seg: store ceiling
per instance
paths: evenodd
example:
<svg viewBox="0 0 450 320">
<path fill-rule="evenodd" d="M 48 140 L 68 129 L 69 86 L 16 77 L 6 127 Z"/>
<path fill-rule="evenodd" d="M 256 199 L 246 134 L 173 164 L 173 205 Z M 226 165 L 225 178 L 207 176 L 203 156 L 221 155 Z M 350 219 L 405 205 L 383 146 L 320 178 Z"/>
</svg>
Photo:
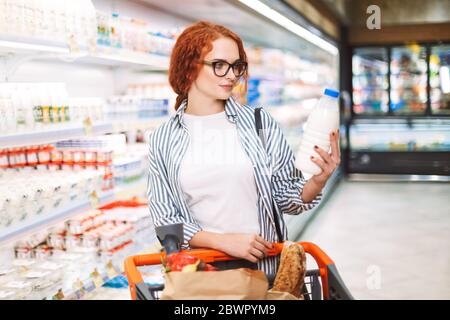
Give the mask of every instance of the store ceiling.
<svg viewBox="0 0 450 320">
<path fill-rule="evenodd" d="M 358 0 L 307 0 L 310 1 L 320 1 L 338 16 L 342 23 L 349 26 L 365 25 L 367 17 L 366 9 L 370 5 L 379 5 L 381 13 L 381 25 L 402 25 L 439 23 L 450 22 L 450 0 Z M 300 2 L 305 0 L 296 0 Z"/>
<path fill-rule="evenodd" d="M 163 1 L 157 0 L 139 0 L 139 2 L 187 20 L 191 22 L 202 20 L 206 20 L 223 25 L 231 29 L 243 37 L 245 41 L 258 45 L 283 49 L 292 51 L 300 55 L 302 58 L 330 63 L 333 58 L 331 55 L 274 23 L 266 18 L 259 15 L 240 3 L 236 0 L 167 0 Z"/>
</svg>

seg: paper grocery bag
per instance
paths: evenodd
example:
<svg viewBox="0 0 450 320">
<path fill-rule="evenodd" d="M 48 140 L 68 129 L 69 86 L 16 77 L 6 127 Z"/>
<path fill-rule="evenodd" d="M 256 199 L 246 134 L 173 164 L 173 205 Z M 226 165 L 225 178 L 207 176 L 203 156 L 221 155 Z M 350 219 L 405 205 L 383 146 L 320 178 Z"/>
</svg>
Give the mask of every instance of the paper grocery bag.
<svg viewBox="0 0 450 320">
<path fill-rule="evenodd" d="M 287 292 L 283 292 L 279 291 L 269 290 L 267 293 L 266 300 L 303 300 L 303 298 L 298 298 L 295 296 Z"/>
<path fill-rule="evenodd" d="M 262 300 L 266 299 L 268 287 L 268 281 L 263 271 L 244 268 L 230 270 L 206 272 L 202 271 L 192 272 L 170 272 L 165 274 L 165 287 L 161 296 L 161 300 L 212 300 L 216 299 L 225 300 Z"/>
</svg>

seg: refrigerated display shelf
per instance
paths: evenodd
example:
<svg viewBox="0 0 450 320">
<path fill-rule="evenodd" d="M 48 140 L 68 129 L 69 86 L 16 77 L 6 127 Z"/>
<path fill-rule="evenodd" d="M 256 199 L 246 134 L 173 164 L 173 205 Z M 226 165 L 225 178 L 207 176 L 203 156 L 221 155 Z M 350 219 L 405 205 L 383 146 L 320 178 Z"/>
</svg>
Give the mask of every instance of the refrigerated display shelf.
<svg viewBox="0 0 450 320">
<path fill-rule="evenodd" d="M 375 59 L 368 59 L 361 56 L 357 56 L 358 62 L 363 65 L 373 68 L 381 67 L 382 68 L 387 68 L 387 61 L 383 61 Z"/>
<path fill-rule="evenodd" d="M 400 182 L 398 181 L 410 182 L 414 181 L 419 182 L 442 182 L 446 183 L 450 182 L 450 176 L 434 175 L 422 175 L 408 174 L 404 175 L 398 174 L 365 174 L 354 173 L 346 175 L 349 181 L 364 181 L 377 182 L 375 181 L 382 182 Z"/>
<path fill-rule="evenodd" d="M 49 40 L 38 39 L 34 38 L 15 35 L 14 36 L 2 33 L 0 36 L 0 55 L 7 55 L 18 54 L 22 55 L 29 54 L 35 54 L 44 53 L 53 54 L 57 53 L 62 54 L 69 54 L 70 50 L 69 46 L 65 43 Z"/>
<path fill-rule="evenodd" d="M 449 146 L 444 144 L 440 145 L 432 146 L 416 147 L 413 143 L 407 144 L 409 143 L 392 143 L 390 144 L 372 144 L 369 146 L 352 146 L 352 152 L 387 152 L 385 153 L 394 152 L 403 152 L 401 151 L 410 152 L 449 152 L 450 150 Z"/>
<path fill-rule="evenodd" d="M 369 78 L 374 77 L 387 77 L 387 73 L 385 74 L 373 73 L 375 74 L 369 73 L 365 74 L 361 73 L 362 74 L 353 74 L 353 77 L 365 77 Z"/>
<path fill-rule="evenodd" d="M 103 65 L 111 67 L 133 67 L 144 68 L 145 70 L 160 71 L 168 71 L 169 57 L 161 55 L 147 53 L 135 52 L 128 50 L 122 49 L 118 52 L 109 54 L 100 52 L 86 54 L 75 60 L 75 62 L 79 62 L 89 64 Z"/>
<path fill-rule="evenodd" d="M 64 124 L 58 125 L 52 125 L 48 129 L 44 130 L 24 132 L 19 132 L 0 136 L 0 148 L 10 148 L 52 143 L 58 141 L 84 136 L 88 134 L 105 134 L 113 131 L 113 126 L 111 122 L 101 122 L 93 125 L 89 127 L 81 125 L 68 125 Z"/>
<path fill-rule="evenodd" d="M 63 208 L 58 209 L 55 211 L 42 216 L 40 215 L 8 228 L 0 233 L 0 243 L 15 238 L 15 237 L 43 226 L 59 221 L 78 213 L 92 208 L 93 207 L 92 203 L 88 198 L 83 200 L 77 201 Z M 98 199 L 98 204 L 96 207 L 104 205 L 114 200 L 115 198 L 115 192 L 112 190 L 101 194 Z"/>
<path fill-rule="evenodd" d="M 71 48 L 68 44 L 49 40 L 35 39 L 28 37 L 14 37 L 4 34 L 0 34 L 0 56 L 4 56 L 10 58 L 17 56 L 21 58 L 28 55 L 32 59 L 58 59 L 62 61 L 69 62 L 93 64 L 110 67 L 123 66 L 143 68 L 147 70 L 160 71 L 164 71 L 168 70 L 169 60 L 168 56 L 150 53 L 139 52 L 123 49 L 119 49 L 114 51 L 106 52 L 104 48 L 99 48 L 90 51 L 86 48 Z"/>
<path fill-rule="evenodd" d="M 398 85 L 398 86 L 393 87 L 391 91 L 395 92 L 395 91 L 399 90 L 403 91 L 404 90 L 412 91 L 416 91 L 423 88 L 419 87 L 418 89 L 418 87 L 412 86 L 402 86 Z"/>
<path fill-rule="evenodd" d="M 162 124 L 171 117 L 168 115 L 159 116 L 150 118 L 136 119 L 128 119 L 114 120 L 112 125 L 113 127 L 113 131 L 116 132 L 126 131 L 132 129 L 142 129 L 155 128 Z"/>
<path fill-rule="evenodd" d="M 364 100 L 359 103 L 355 103 L 354 106 L 361 106 L 359 105 L 372 106 L 370 107 L 374 106 L 378 107 L 379 106 L 384 102 L 380 100 Z M 384 103 L 384 106 L 385 104 L 387 109 L 387 103 Z M 381 110 L 372 110 L 375 111 L 383 111 Z"/>
<path fill-rule="evenodd" d="M 409 77 L 411 76 L 422 77 L 426 77 L 426 71 L 422 72 L 421 70 L 398 70 L 398 69 L 392 72 L 391 71 L 391 76 Z"/>
<path fill-rule="evenodd" d="M 417 151 L 374 151 L 372 150 L 367 152 L 359 151 L 353 151 L 353 149 L 349 152 L 348 173 L 371 174 L 390 174 L 413 175 L 427 175 L 450 176 L 450 164 L 448 152 L 430 151 L 423 152 Z"/>
<path fill-rule="evenodd" d="M 116 120 L 105 122 L 95 123 L 91 126 L 87 126 L 70 124 L 60 124 L 50 125 L 47 129 L 34 131 L 12 133 L 0 136 L 0 149 L 5 148 L 10 148 L 53 143 L 59 141 L 92 135 L 97 135 L 127 131 L 134 129 L 140 129 L 155 128 L 170 118 L 166 115 L 152 118 L 128 120 Z"/>
<path fill-rule="evenodd" d="M 366 86 L 362 87 L 353 87 L 354 91 L 384 91 L 387 89 L 380 86 Z"/>
</svg>

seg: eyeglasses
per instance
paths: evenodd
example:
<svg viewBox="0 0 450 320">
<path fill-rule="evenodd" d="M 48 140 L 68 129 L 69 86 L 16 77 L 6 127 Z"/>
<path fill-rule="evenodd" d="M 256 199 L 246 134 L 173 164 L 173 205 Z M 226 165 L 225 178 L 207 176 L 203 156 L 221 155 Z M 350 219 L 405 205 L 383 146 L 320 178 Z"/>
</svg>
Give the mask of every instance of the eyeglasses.
<svg viewBox="0 0 450 320">
<path fill-rule="evenodd" d="M 222 60 L 217 60 L 215 61 L 202 61 L 203 64 L 212 66 L 213 68 L 214 74 L 219 77 L 224 77 L 229 71 L 231 67 L 233 71 L 233 72 L 236 77 L 240 77 L 244 74 L 247 69 L 247 63 L 239 60 L 231 64 L 226 61 Z"/>
</svg>

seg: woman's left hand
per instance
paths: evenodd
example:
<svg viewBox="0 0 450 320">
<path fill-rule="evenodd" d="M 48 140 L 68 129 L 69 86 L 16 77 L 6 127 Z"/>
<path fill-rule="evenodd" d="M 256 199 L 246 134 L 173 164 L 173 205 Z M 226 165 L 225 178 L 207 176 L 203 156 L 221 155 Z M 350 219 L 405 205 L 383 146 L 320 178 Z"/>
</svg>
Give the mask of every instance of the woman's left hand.
<svg viewBox="0 0 450 320">
<path fill-rule="evenodd" d="M 319 174 L 312 176 L 310 180 L 313 180 L 316 184 L 320 186 L 324 186 L 329 178 L 339 165 L 341 160 L 340 159 L 339 136 L 339 129 L 330 133 L 331 154 L 330 154 L 321 148 L 316 146 L 314 150 L 320 155 L 320 158 L 316 157 L 311 157 L 311 160 L 321 168 L 322 172 Z"/>
</svg>

